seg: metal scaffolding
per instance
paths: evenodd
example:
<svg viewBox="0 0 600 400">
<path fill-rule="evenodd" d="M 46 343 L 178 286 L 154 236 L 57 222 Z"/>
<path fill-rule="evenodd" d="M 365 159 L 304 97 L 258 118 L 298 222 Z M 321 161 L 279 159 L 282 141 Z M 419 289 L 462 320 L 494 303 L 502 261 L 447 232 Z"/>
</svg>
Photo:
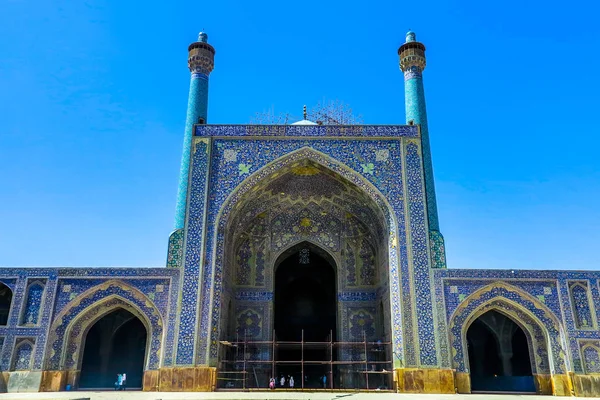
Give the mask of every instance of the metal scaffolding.
<svg viewBox="0 0 600 400">
<path fill-rule="evenodd" d="M 393 379 L 392 347 L 390 341 L 368 341 L 364 331 L 362 341 L 344 342 L 332 341 L 333 333 L 329 335 L 328 340 L 323 342 L 305 341 L 304 330 L 299 341 L 279 341 L 274 330 L 272 341 L 255 341 L 245 335 L 241 339 L 238 334 L 235 341 L 220 341 L 217 374 L 217 390 L 245 390 L 268 389 L 270 379 L 274 378 L 276 382 L 276 389 L 299 390 L 319 389 L 324 390 L 394 390 Z M 290 388 L 290 377 L 294 377 L 294 386 Z M 285 383 L 281 386 L 281 376 Z"/>
</svg>

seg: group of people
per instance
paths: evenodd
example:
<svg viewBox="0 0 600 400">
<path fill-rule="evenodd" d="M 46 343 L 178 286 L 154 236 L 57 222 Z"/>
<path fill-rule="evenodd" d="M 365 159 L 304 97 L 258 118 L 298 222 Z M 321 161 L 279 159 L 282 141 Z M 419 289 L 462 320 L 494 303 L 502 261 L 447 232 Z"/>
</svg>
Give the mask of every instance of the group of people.
<svg viewBox="0 0 600 400">
<path fill-rule="evenodd" d="M 284 375 L 281 375 L 281 377 L 279 381 L 280 385 L 281 389 L 282 388 L 286 387 L 286 381 L 289 386 L 289 388 L 294 388 L 294 380 L 293 376 L 288 375 L 287 382 Z M 269 383 L 269 388 L 274 390 L 276 386 L 276 382 L 275 378 L 271 377 Z"/>
<path fill-rule="evenodd" d="M 287 381 L 283 373 L 279 380 L 279 388 L 285 388 L 287 383 L 292 390 L 294 387 L 294 380 L 293 376 L 288 375 Z M 325 374 L 319 378 L 319 382 L 325 390 L 327 387 L 327 375 Z M 269 389 L 276 389 L 276 378 L 271 377 L 269 381 Z M 305 381 L 307 381 L 309 377 L 305 376 Z"/>
<path fill-rule="evenodd" d="M 126 373 L 119 373 L 118 375 L 117 373 L 117 378 L 115 384 L 115 390 L 125 390 L 126 388 Z"/>
</svg>

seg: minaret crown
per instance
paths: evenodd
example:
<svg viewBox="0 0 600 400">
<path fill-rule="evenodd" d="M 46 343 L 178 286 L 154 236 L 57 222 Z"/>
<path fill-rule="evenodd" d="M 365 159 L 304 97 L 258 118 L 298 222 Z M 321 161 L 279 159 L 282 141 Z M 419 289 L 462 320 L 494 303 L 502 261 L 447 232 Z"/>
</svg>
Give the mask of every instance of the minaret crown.
<svg viewBox="0 0 600 400">
<path fill-rule="evenodd" d="M 425 50 L 425 46 L 421 43 L 416 41 L 416 37 L 415 32 L 409 31 L 406 36 L 406 42 L 398 49 L 399 59 L 399 65 L 401 70 L 406 73 L 409 72 L 420 74 L 424 70 L 426 65 Z"/>
<path fill-rule="evenodd" d="M 188 60 L 188 67 L 191 73 L 202 75 L 207 77 L 212 71 L 214 67 L 214 60 L 215 50 L 208 42 L 208 35 L 201 31 L 198 37 L 198 41 L 191 44 L 188 48 L 189 55 Z"/>
</svg>

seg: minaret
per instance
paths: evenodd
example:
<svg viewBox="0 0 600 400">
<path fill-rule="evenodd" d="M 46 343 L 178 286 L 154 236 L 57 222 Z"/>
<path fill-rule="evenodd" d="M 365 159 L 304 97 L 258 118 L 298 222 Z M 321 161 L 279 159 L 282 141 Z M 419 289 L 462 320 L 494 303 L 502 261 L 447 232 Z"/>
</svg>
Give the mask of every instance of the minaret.
<svg viewBox="0 0 600 400">
<path fill-rule="evenodd" d="M 176 208 L 175 225 L 175 230 L 182 229 L 185 222 L 186 204 L 191 147 L 192 141 L 194 124 L 204 124 L 207 122 L 208 90 L 209 76 L 213 69 L 215 50 L 211 45 L 207 43 L 208 37 L 206 33 L 201 32 L 198 37 L 198 41 L 189 45 L 188 50 L 188 66 L 191 73 L 191 77 L 184 137 L 181 165 Z"/>
<path fill-rule="evenodd" d="M 445 268 L 445 253 L 442 235 L 439 231 L 439 225 L 431 154 L 422 73 L 426 66 L 425 47 L 422 43 L 416 41 L 416 34 L 410 30 L 406 35 L 406 41 L 398 50 L 400 69 L 404 72 L 405 86 L 405 106 L 407 123 L 420 125 L 421 141 L 425 180 L 426 198 L 431 247 L 431 253 L 434 267 Z"/>
</svg>

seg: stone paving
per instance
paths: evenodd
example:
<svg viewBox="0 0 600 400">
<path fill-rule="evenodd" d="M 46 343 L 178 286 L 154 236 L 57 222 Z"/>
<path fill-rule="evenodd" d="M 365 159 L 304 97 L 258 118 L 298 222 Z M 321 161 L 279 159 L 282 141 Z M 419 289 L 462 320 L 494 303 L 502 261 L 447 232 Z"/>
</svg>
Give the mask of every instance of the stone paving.
<svg viewBox="0 0 600 400">
<path fill-rule="evenodd" d="M 483 394 L 464 395 L 418 394 L 372 393 L 312 392 L 288 392 L 284 391 L 264 392 L 212 392 L 206 393 L 190 392 L 186 393 L 176 392 L 138 392 L 134 391 L 124 392 L 107 391 L 103 392 L 82 392 L 36 393 L 8 393 L 0 394 L 0 400 L 38 399 L 43 400 L 178 400 L 190 400 L 194 399 L 201 400 L 439 400 L 515 400 L 519 399 L 526 400 L 548 400 L 549 396 L 525 395 Z"/>
</svg>

